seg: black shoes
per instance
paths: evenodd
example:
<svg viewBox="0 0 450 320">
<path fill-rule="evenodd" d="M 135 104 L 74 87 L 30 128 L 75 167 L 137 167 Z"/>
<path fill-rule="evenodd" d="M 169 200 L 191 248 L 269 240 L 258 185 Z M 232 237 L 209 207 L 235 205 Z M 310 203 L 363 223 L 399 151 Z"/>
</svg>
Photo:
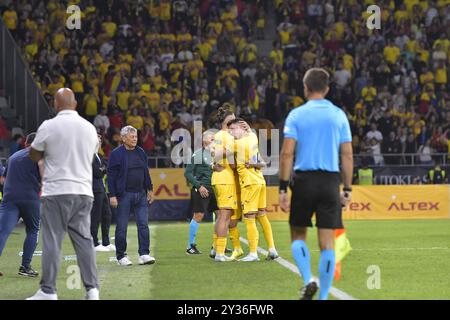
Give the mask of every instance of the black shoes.
<svg viewBox="0 0 450 320">
<path fill-rule="evenodd" d="M 186 249 L 186 254 L 190 255 L 194 255 L 201 254 L 201 252 L 196 248 L 196 244 L 191 244 L 189 249 L 188 247 L 187 251 Z"/>
<path fill-rule="evenodd" d="M 28 267 L 20 266 L 18 274 L 23 276 L 32 277 L 36 277 L 40 274 L 38 272 L 34 271 L 31 267 L 31 266 Z"/>
<path fill-rule="evenodd" d="M 300 300 L 312 300 L 314 296 L 318 289 L 317 283 L 313 281 L 313 282 L 308 283 L 305 287 L 303 287 L 301 291 L 301 295 Z"/>
</svg>

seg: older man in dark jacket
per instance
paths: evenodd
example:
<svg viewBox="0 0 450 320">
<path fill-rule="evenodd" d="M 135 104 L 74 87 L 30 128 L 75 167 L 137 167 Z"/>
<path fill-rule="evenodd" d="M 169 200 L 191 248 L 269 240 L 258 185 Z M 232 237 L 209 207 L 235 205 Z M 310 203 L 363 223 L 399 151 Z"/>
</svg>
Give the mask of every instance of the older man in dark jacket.
<svg viewBox="0 0 450 320">
<path fill-rule="evenodd" d="M 127 243 L 126 239 L 129 216 L 131 212 L 134 212 L 138 231 L 139 255 L 138 263 L 142 265 L 155 263 L 155 259 L 150 256 L 150 234 L 148 224 L 148 207 L 153 201 L 153 187 L 148 168 L 147 157 L 143 149 L 137 146 L 137 130 L 131 126 L 127 126 L 121 129 L 121 136 L 123 145 L 113 150 L 109 158 L 107 174 L 109 196 L 111 206 L 117 209 L 117 222 L 115 235 L 116 255 L 119 265 L 124 266 L 128 266 L 132 264 L 126 253 Z"/>
</svg>

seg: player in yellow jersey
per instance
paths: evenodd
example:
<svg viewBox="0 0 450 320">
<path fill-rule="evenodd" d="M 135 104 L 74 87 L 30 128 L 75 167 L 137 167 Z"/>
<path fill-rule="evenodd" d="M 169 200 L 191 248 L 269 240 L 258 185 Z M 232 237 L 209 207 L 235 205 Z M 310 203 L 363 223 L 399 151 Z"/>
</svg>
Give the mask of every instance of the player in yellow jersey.
<svg viewBox="0 0 450 320">
<path fill-rule="evenodd" d="M 218 209 L 217 211 L 217 218 L 215 226 L 215 261 L 222 262 L 232 260 L 225 255 L 225 251 L 227 242 L 228 229 L 233 211 L 237 209 L 237 201 L 235 177 L 233 168 L 234 158 L 234 138 L 229 133 L 227 127 L 227 123 L 236 118 L 234 114 L 227 106 L 223 106 L 218 109 L 217 120 L 221 123 L 222 129 L 214 135 L 214 145 L 212 153 L 214 165 L 219 166 L 221 170 L 215 170 L 212 175 L 211 183 L 213 187 L 216 196 Z"/>
<path fill-rule="evenodd" d="M 247 236 L 251 253 L 238 261 L 259 261 L 257 251 L 259 236 L 256 224 L 257 219 L 263 228 L 265 238 L 269 248 L 267 259 L 276 259 L 278 255 L 274 244 L 272 230 L 269 220 L 265 214 L 266 204 L 266 183 L 261 170 L 264 166 L 264 162 L 260 159 L 259 155 L 258 138 L 245 124 L 242 119 L 236 119 L 228 122 L 228 127 L 235 140 L 235 151 L 236 165 L 241 193 L 242 212 L 247 230 Z"/>
</svg>

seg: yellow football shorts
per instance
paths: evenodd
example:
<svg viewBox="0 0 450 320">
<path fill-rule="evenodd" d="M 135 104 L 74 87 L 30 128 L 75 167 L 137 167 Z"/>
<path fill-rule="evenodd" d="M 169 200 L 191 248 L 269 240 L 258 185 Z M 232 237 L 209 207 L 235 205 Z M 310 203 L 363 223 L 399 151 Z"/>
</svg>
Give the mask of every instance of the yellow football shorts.
<svg viewBox="0 0 450 320">
<path fill-rule="evenodd" d="M 240 189 L 239 189 L 236 195 L 237 195 L 237 207 L 234 211 L 233 209 L 233 213 L 231 217 L 231 220 L 240 220 L 242 216 L 242 212 L 241 197 Z"/>
<path fill-rule="evenodd" d="M 244 215 L 250 213 L 255 213 L 259 211 L 259 209 L 265 209 L 267 205 L 266 190 L 266 185 L 249 185 L 242 188 L 241 198 L 242 206 L 242 212 Z"/>
<path fill-rule="evenodd" d="M 233 183 L 232 185 L 215 185 L 213 186 L 217 202 L 217 205 L 219 209 L 229 209 L 233 210 L 237 209 L 237 202 L 236 187 Z"/>
</svg>

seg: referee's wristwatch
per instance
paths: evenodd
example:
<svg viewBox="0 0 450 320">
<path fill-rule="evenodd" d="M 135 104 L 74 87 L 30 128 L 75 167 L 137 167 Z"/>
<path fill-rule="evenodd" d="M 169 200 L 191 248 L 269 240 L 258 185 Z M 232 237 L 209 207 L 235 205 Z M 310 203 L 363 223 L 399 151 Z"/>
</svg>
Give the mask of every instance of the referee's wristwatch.
<svg viewBox="0 0 450 320">
<path fill-rule="evenodd" d="M 352 188 L 350 187 L 344 187 L 343 189 L 343 193 L 345 198 L 350 198 L 352 190 Z"/>
</svg>

